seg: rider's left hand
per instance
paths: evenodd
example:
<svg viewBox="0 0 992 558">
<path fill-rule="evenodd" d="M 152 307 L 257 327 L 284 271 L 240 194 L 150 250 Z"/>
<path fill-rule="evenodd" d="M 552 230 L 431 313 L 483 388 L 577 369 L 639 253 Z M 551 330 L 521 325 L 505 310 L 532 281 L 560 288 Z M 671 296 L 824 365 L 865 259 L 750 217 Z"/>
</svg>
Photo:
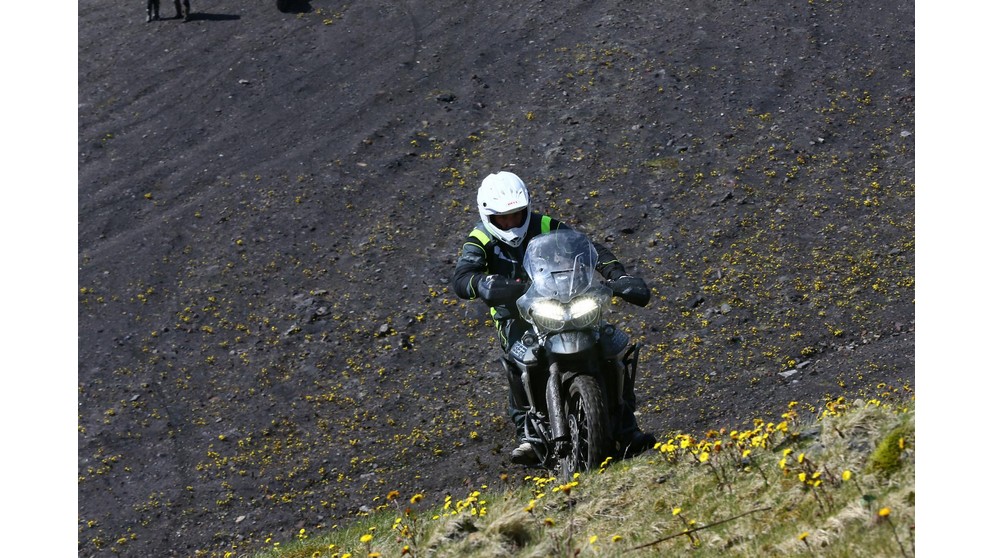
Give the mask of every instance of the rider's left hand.
<svg viewBox="0 0 992 558">
<path fill-rule="evenodd" d="M 629 302 L 639 306 L 646 306 L 650 299 L 650 290 L 644 280 L 638 277 L 625 275 L 616 279 L 607 281 L 607 285 L 612 289 L 615 295 L 620 297 Z"/>
</svg>

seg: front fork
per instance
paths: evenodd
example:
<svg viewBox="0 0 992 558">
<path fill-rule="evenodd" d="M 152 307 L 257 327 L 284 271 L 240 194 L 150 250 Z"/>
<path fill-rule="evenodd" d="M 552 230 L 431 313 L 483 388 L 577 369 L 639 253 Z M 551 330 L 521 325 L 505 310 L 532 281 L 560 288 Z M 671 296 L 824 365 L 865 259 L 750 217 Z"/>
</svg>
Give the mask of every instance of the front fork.
<svg viewBox="0 0 992 558">
<path fill-rule="evenodd" d="M 562 440 L 566 435 L 566 429 L 564 407 L 561 390 L 562 384 L 560 369 L 558 362 L 551 362 L 549 369 L 549 376 L 547 384 L 546 397 L 551 425 L 552 436 L 554 440 Z"/>
</svg>

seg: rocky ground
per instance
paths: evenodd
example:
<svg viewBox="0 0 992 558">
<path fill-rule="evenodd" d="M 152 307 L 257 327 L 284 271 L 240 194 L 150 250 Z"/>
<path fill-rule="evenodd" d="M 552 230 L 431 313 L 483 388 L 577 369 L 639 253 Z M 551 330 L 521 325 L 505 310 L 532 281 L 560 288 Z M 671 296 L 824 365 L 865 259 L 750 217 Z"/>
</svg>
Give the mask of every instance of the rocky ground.
<svg viewBox="0 0 992 558">
<path fill-rule="evenodd" d="M 731 4 L 701 0 L 644 6 L 618 1 L 302 1 L 293 13 L 279 13 L 273 1 L 193 0 L 190 21 L 174 20 L 172 4 L 163 3 L 163 20 L 146 23 L 143 3 L 80 0 L 78 32 L 78 554 L 85 557 L 245 555 L 266 543 L 340 524 L 379 504 L 389 491 L 422 492 L 433 502 L 496 482 L 518 483 L 529 471 L 509 464 L 505 383 L 494 360 L 499 354 L 482 305 L 456 299 L 448 283 L 461 243 L 476 220 L 475 191 L 482 177 L 499 169 L 512 169 L 531 186 L 533 205 L 604 241 L 655 293 L 647 308 L 617 304 L 611 318 L 642 344 L 639 385 L 641 425 L 658 434 L 744 424 L 757 417 L 775 417 L 793 400 L 812 415 L 827 398 L 915 394 L 915 4 L 756 0 Z"/>
</svg>

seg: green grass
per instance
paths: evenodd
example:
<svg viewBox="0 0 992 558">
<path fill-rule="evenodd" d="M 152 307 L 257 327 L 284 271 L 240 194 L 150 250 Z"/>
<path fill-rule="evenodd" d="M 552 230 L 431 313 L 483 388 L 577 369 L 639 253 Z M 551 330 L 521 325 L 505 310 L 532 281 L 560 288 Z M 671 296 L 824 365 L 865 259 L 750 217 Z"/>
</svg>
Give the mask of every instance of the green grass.
<svg viewBox="0 0 992 558">
<path fill-rule="evenodd" d="M 421 509 L 421 495 L 389 493 L 375 512 L 351 524 L 321 533 L 300 532 L 292 542 L 273 543 L 254 558 L 351 558 L 382 556 L 482 557 L 517 556 L 527 557 L 683 555 L 689 553 L 696 557 L 794 555 L 850 557 L 914 556 L 915 515 L 915 401 L 847 401 L 840 399 L 826 402 L 813 418 L 802 419 L 794 406 L 784 411 L 780 423 L 756 422 L 747 429 L 711 431 L 700 437 L 676 433 L 639 458 L 613 463 L 564 482 L 549 477 L 529 476 L 524 486 L 471 490 L 462 501 L 450 497 L 442 508 Z"/>
</svg>

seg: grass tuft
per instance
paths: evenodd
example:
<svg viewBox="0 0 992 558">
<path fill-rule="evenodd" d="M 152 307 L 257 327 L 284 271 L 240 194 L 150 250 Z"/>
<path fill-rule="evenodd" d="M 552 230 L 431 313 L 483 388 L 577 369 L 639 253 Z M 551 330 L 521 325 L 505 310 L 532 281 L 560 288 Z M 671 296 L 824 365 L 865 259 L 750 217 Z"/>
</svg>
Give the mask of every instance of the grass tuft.
<svg viewBox="0 0 992 558">
<path fill-rule="evenodd" d="M 876 471 L 887 475 L 891 474 L 901 466 L 905 448 L 914 432 L 912 425 L 900 425 L 883 438 L 872 455 L 869 465 L 869 470 Z"/>
</svg>

